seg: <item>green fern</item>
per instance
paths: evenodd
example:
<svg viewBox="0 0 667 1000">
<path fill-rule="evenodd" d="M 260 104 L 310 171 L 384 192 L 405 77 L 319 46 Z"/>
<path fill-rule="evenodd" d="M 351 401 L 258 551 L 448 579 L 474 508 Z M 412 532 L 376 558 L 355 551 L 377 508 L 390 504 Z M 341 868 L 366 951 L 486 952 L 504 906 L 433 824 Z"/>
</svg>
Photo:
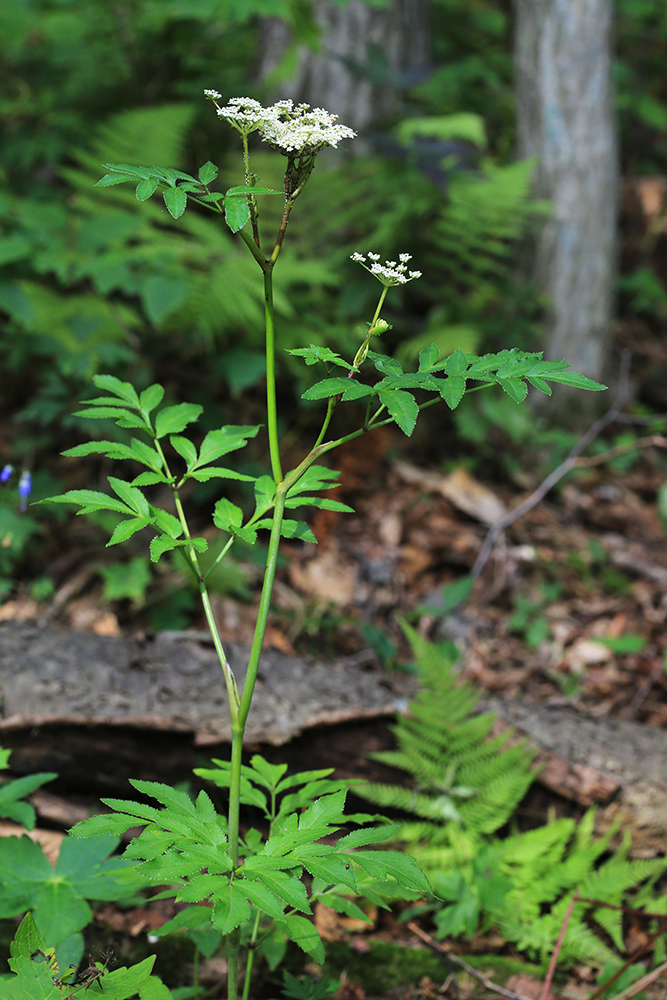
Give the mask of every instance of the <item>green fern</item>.
<svg viewBox="0 0 667 1000">
<path fill-rule="evenodd" d="M 437 837 L 442 822 L 454 821 L 474 838 L 493 833 L 508 821 L 534 778 L 531 766 L 536 753 L 523 741 L 508 747 L 509 731 L 493 737 L 489 736 L 495 718 L 492 714 L 472 715 L 480 696 L 471 685 L 457 682 L 452 662 L 444 657 L 441 649 L 427 642 L 412 630 L 408 632 L 421 677 L 421 686 L 408 716 L 400 717 L 394 729 L 398 750 L 374 754 L 374 759 L 404 771 L 414 780 L 414 790 L 399 786 L 372 784 L 364 786 L 363 795 L 375 804 L 411 813 L 432 823 L 420 824 L 416 830 L 409 825 L 401 826 L 400 837 L 409 843 Z"/>
<path fill-rule="evenodd" d="M 372 755 L 375 759 L 405 772 L 413 780 L 410 787 L 378 784 L 362 786 L 357 793 L 386 808 L 397 809 L 416 818 L 401 824 L 397 835 L 430 878 L 438 901 L 426 905 L 433 912 L 439 938 L 495 927 L 520 950 L 545 963 L 550 957 L 574 893 L 609 905 L 601 906 L 578 901 L 571 917 L 559 957 L 564 964 L 578 961 L 602 967 L 608 962 L 618 963 L 617 953 L 624 951 L 621 910 L 610 908 L 629 905 L 667 914 L 667 896 L 657 894 L 652 886 L 667 868 L 666 858 L 629 860 L 630 838 L 626 836 L 621 847 L 611 854 L 609 846 L 618 829 L 613 826 L 602 838 L 594 835 L 595 810 L 589 810 L 578 823 L 572 818 L 557 819 L 540 828 L 498 839 L 494 833 L 511 818 L 532 780 L 535 751 L 522 742 L 508 747 L 510 732 L 491 737 L 492 714 L 472 715 L 479 697 L 470 684 L 457 682 L 448 653 L 407 629 L 422 683 L 407 716 L 401 717 L 394 728 L 398 749 Z"/>
</svg>

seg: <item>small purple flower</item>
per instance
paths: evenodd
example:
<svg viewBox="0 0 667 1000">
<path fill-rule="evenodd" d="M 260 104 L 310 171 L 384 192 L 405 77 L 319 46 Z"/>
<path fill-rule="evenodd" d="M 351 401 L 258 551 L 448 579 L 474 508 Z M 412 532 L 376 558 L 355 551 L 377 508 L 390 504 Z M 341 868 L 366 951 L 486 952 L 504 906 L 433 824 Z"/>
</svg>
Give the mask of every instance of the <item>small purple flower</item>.
<svg viewBox="0 0 667 1000">
<path fill-rule="evenodd" d="M 10 464 L 6 464 L 0 472 L 0 484 L 6 484 L 9 480 L 12 474 L 13 470 L 13 466 Z"/>
<path fill-rule="evenodd" d="M 30 472 L 24 471 L 21 476 L 18 486 L 18 490 L 20 499 L 20 510 L 24 513 L 27 509 L 27 501 L 32 489 L 32 482 Z"/>
</svg>

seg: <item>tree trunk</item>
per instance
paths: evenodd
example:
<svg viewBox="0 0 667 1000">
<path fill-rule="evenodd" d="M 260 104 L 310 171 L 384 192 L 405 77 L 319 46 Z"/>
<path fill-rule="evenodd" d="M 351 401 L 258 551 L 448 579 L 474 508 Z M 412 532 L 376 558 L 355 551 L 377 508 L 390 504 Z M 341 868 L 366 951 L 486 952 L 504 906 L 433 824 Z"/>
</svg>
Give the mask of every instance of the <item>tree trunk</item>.
<svg viewBox="0 0 667 1000">
<path fill-rule="evenodd" d="M 399 89 L 423 79 L 430 56 L 428 20 L 428 0 L 394 0 L 385 8 L 373 8 L 358 0 L 354 0 L 342 6 L 332 0 L 315 0 L 314 18 L 321 32 L 320 45 L 316 51 L 300 45 L 296 54 L 296 69 L 290 79 L 280 83 L 280 96 L 321 107 L 339 115 L 341 122 L 359 131 L 393 113 Z M 292 43 L 289 26 L 281 20 L 270 18 L 263 20 L 260 37 L 261 56 L 257 74 L 265 80 L 276 68 Z"/>
<path fill-rule="evenodd" d="M 616 259 L 616 228 L 619 175 L 611 76 L 612 0 L 516 0 L 515 54 L 519 156 L 536 158 L 535 194 L 551 203 L 551 211 L 538 228 L 534 258 L 534 280 L 548 299 L 546 357 L 566 359 L 576 370 L 600 381 L 608 377 L 613 329 L 613 294 Z M 563 388 L 548 410 L 571 425 L 587 421 L 601 397 Z"/>
</svg>

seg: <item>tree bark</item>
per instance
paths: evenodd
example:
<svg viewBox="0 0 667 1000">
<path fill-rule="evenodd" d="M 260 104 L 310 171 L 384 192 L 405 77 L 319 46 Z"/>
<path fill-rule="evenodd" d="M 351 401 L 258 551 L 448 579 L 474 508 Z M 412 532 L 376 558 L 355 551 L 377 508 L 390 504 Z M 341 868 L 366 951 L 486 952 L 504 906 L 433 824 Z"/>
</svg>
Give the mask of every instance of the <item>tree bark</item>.
<svg viewBox="0 0 667 1000">
<path fill-rule="evenodd" d="M 393 113 L 399 88 L 423 79 L 430 57 L 428 18 L 428 0 L 394 0 L 385 8 L 373 8 L 358 0 L 354 0 L 342 6 L 330 0 L 315 0 L 314 18 L 322 34 L 317 51 L 301 45 L 297 51 L 296 69 L 290 79 L 280 83 L 280 96 L 321 107 L 338 115 L 343 123 L 359 131 Z M 259 79 L 266 79 L 277 67 L 292 41 L 289 26 L 281 20 L 270 18 L 263 20 L 260 37 L 261 56 L 258 71 Z"/>
<path fill-rule="evenodd" d="M 619 172 L 611 77 L 612 0 L 516 0 L 515 57 L 519 156 L 536 158 L 535 194 L 551 203 L 551 212 L 538 227 L 533 265 L 536 284 L 548 299 L 546 357 L 566 359 L 576 370 L 600 381 L 608 377 L 613 329 L 614 282 L 617 250 L 616 231 Z M 599 396 L 563 388 L 549 411 L 569 424 L 582 424 L 599 402 Z"/>
</svg>

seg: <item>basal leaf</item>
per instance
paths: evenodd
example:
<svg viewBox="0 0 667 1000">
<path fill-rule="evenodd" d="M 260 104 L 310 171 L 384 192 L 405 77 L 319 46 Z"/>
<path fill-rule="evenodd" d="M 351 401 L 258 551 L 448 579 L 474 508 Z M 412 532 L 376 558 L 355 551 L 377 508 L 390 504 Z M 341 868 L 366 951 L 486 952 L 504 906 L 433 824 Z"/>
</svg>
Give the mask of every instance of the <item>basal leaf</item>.
<svg viewBox="0 0 667 1000">
<path fill-rule="evenodd" d="M 310 906 L 305 887 L 299 877 L 287 873 L 283 871 L 269 870 L 257 870 L 256 879 L 286 905 L 305 913 L 310 913 Z"/>
<path fill-rule="evenodd" d="M 106 813 L 93 816 L 78 823 L 68 831 L 71 836 L 79 838 L 97 836 L 101 834 L 123 835 L 130 827 L 138 825 L 134 817 L 116 813 Z"/>
<path fill-rule="evenodd" d="M 104 974 L 103 979 L 103 989 L 99 995 L 107 1000 L 128 1000 L 137 993 L 141 994 L 143 984 L 149 980 L 156 957 L 152 955 L 130 968 L 123 967 Z"/>
<path fill-rule="evenodd" d="M 151 932 L 158 938 L 182 929 L 187 929 L 205 926 L 211 923 L 212 910 L 207 906 L 203 906 L 191 905 L 178 913 L 171 919 L 156 929 Z"/>
<path fill-rule="evenodd" d="M 206 899 L 213 894 L 222 890 L 226 884 L 220 875 L 216 875 L 202 874 L 190 879 L 179 891 L 175 899 L 180 902 L 200 902 Z M 160 878 L 157 873 L 154 878 L 159 882 Z"/>
<path fill-rule="evenodd" d="M 287 914 L 281 919 L 276 921 L 277 926 L 301 949 L 312 956 L 318 963 L 323 964 L 325 960 L 324 948 L 318 932 L 310 920 L 298 914 Z"/>
<path fill-rule="evenodd" d="M 251 903 L 256 906 L 259 910 L 276 919 L 282 918 L 284 911 L 284 906 L 271 890 L 261 883 L 242 878 L 238 883 L 240 890 Z"/>
<path fill-rule="evenodd" d="M 316 780 L 327 778 L 334 772 L 334 768 L 324 768 L 326 769 L 311 770 L 290 775 L 281 780 L 276 789 L 279 794 L 289 789 L 299 785 L 307 784 Z"/>
<path fill-rule="evenodd" d="M 158 412 L 155 423 L 156 435 L 158 439 L 170 434 L 178 434 L 190 423 L 196 421 L 199 417 L 203 409 L 199 404 L 180 403 L 166 408 Z"/>
<path fill-rule="evenodd" d="M 189 795 L 183 791 L 161 782 L 136 779 L 130 779 L 130 784 L 138 791 L 155 799 L 165 806 L 191 816 L 195 815 L 195 807 Z"/>
<path fill-rule="evenodd" d="M 418 413 L 418 406 L 413 396 L 408 392 L 401 390 L 380 390 L 379 398 L 395 421 L 406 436 L 410 436 L 414 429 Z"/>
<path fill-rule="evenodd" d="M 304 830 L 324 824 L 338 824 L 343 821 L 342 812 L 344 808 L 346 796 L 346 789 L 342 789 L 332 794 L 323 796 L 315 801 L 299 818 L 299 830 Z"/>
<path fill-rule="evenodd" d="M 396 835 L 399 827 L 393 824 L 383 824 L 385 825 L 374 827 L 368 827 L 356 830 L 340 838 L 336 843 L 336 850 L 339 851 L 360 847 L 370 844 L 377 843 L 390 839 Z"/>
<path fill-rule="evenodd" d="M 226 935 L 245 922 L 250 914 L 248 901 L 238 881 L 232 881 L 225 892 L 217 893 L 212 914 L 212 922 L 214 927 L 222 933 Z"/>
<path fill-rule="evenodd" d="M 381 881 L 393 879 L 404 887 L 419 892 L 430 892 L 431 888 L 427 878 L 417 864 L 413 857 L 396 851 L 379 851 L 357 851 L 351 857 L 368 875 Z"/>
<path fill-rule="evenodd" d="M 254 772 L 253 776 L 253 780 L 270 790 L 275 790 L 279 785 L 288 768 L 287 764 L 272 764 L 259 754 L 254 754 L 250 761 L 250 769 Z"/>
<path fill-rule="evenodd" d="M 320 898 L 321 902 L 337 912 L 353 918 L 370 924 L 372 921 L 364 911 L 356 904 L 352 900 L 333 892 L 328 892 Z"/>
<path fill-rule="evenodd" d="M 338 855 L 323 856 L 319 855 L 306 855 L 303 859 L 303 867 L 314 877 L 321 878 L 327 885 L 342 884 L 348 887 L 351 891 L 356 893 L 357 887 L 352 861 L 347 861 Z"/>
</svg>

